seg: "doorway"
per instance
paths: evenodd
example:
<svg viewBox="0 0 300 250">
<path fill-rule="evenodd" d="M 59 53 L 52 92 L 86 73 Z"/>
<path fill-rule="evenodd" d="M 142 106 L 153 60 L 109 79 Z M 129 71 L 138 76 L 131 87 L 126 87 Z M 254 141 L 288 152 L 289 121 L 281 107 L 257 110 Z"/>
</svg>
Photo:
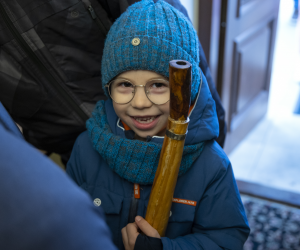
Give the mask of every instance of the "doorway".
<svg viewBox="0 0 300 250">
<path fill-rule="evenodd" d="M 236 179 L 260 184 L 283 190 L 300 193 L 300 114 L 294 114 L 299 104 L 300 88 L 300 56 L 299 21 L 292 19 L 293 11 L 293 0 L 285 0 L 280 2 L 280 7 L 274 56 L 267 115 L 252 130 L 248 135 L 229 155 L 231 161 L 233 166 Z"/>
</svg>

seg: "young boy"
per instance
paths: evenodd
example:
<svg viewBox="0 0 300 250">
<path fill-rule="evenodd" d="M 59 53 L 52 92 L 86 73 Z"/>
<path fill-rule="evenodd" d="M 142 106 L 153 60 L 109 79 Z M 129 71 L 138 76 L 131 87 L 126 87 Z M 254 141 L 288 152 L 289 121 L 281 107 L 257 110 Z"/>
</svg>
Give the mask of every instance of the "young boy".
<svg viewBox="0 0 300 250">
<path fill-rule="evenodd" d="M 114 23 L 107 37 L 102 62 L 102 86 L 109 99 L 98 102 L 92 116 L 87 122 L 88 131 L 81 134 L 76 141 L 67 169 L 68 174 L 85 190 L 92 196 L 95 205 L 103 208 L 106 214 L 107 223 L 113 233 L 113 241 L 119 249 L 208 249 L 241 249 L 249 233 L 249 229 L 243 206 L 237 189 L 230 162 L 225 154 L 214 140 L 218 135 L 218 124 L 215 106 L 205 78 L 199 67 L 198 44 L 197 34 L 192 25 L 182 14 L 164 1 L 144 0 L 133 5 Z M 168 78 L 168 62 L 175 59 L 186 60 L 192 64 L 192 102 L 193 108 L 190 114 L 190 121 L 174 197 L 180 202 L 172 204 L 166 236 L 161 238 L 151 226 L 144 220 L 153 181 L 158 163 L 169 114 L 169 102 L 170 92 Z M 133 189 L 137 189 L 140 197 L 136 197 Z M 134 223 L 128 218 L 133 218 L 138 215 Z M 138 227 L 144 234 L 139 234 Z M 185 201 L 191 201 L 188 205 Z"/>
</svg>

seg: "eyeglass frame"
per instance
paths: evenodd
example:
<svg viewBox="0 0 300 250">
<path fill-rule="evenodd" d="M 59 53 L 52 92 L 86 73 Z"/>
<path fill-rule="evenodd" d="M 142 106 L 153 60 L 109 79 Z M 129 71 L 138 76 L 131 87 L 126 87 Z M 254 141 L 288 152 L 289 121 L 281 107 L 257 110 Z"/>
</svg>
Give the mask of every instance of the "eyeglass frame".
<svg viewBox="0 0 300 250">
<path fill-rule="evenodd" d="M 127 104 L 131 102 L 135 96 L 136 91 L 136 87 L 144 87 L 144 91 L 147 98 L 151 103 L 157 105 L 161 105 L 165 104 L 170 101 L 170 97 L 169 100 L 164 103 L 160 104 L 157 104 L 150 100 L 150 98 L 149 98 L 145 87 L 147 86 L 145 85 L 134 85 L 131 81 L 127 80 L 129 79 L 119 78 L 111 80 L 108 84 L 107 83 L 104 87 L 108 88 L 108 91 L 109 95 L 114 102 L 118 104 L 123 105 Z M 113 82 L 118 79 L 120 79 L 130 83 L 134 86 L 134 94 L 130 100 L 131 101 L 129 101 L 125 103 L 119 103 L 115 101 L 112 97 L 110 92 L 110 88 L 109 88 L 112 82 Z M 158 78 L 159 79 L 152 79 L 152 81 L 158 80 L 167 81 L 166 79 L 162 79 Z"/>
</svg>

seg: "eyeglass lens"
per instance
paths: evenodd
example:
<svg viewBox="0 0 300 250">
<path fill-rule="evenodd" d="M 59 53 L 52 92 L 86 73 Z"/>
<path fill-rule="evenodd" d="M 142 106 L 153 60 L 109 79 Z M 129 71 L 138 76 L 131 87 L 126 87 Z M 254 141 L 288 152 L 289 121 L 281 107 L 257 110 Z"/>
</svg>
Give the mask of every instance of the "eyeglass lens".
<svg viewBox="0 0 300 250">
<path fill-rule="evenodd" d="M 131 101 L 134 96 L 138 86 L 136 86 L 128 80 L 122 79 L 116 79 L 110 83 L 109 93 L 112 99 L 116 102 L 120 104 L 125 104 Z M 169 101 L 170 97 L 170 89 L 168 80 L 159 79 L 155 79 L 150 81 L 146 83 L 145 87 L 145 92 L 149 100 L 155 104 L 163 104 Z"/>
</svg>

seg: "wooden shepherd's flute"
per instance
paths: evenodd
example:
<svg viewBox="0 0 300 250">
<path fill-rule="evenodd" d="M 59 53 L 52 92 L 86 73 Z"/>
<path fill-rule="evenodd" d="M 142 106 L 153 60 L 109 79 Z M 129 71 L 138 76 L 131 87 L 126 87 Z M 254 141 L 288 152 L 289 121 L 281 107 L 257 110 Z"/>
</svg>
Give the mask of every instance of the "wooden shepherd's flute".
<svg viewBox="0 0 300 250">
<path fill-rule="evenodd" d="M 182 157 L 183 149 L 189 121 L 188 117 L 191 100 L 191 72 L 192 66 L 189 62 L 181 60 L 174 60 L 169 62 L 170 101 L 170 113 L 166 133 L 163 144 L 159 162 L 152 188 L 145 218 L 151 226 L 155 228 L 161 236 L 164 236 L 167 226 L 174 192 L 177 180 Z"/>
</svg>

